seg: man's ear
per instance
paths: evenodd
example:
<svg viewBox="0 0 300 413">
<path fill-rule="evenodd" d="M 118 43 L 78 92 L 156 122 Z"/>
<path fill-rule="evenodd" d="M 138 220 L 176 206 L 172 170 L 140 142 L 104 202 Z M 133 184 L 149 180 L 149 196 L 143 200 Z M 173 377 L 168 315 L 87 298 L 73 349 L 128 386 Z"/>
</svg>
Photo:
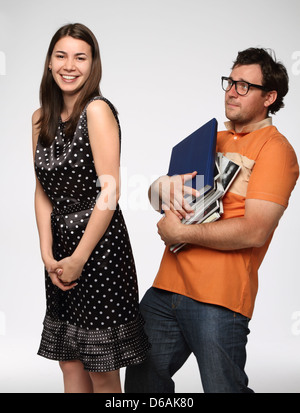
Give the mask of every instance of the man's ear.
<svg viewBox="0 0 300 413">
<path fill-rule="evenodd" d="M 264 104 L 265 107 L 268 108 L 270 106 L 276 101 L 277 97 L 277 91 L 273 90 L 274 91 L 270 91 L 266 93 L 266 98 Z"/>
</svg>

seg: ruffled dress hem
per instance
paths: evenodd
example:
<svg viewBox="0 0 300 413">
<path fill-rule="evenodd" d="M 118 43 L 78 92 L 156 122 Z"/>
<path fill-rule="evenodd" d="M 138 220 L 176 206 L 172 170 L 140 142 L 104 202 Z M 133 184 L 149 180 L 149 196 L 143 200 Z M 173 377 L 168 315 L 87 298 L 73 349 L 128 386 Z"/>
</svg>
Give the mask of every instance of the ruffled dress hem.
<svg viewBox="0 0 300 413">
<path fill-rule="evenodd" d="M 105 329 L 89 330 L 72 325 L 61 321 L 57 321 L 46 315 L 44 321 L 44 326 L 40 346 L 37 354 L 43 357 L 54 360 L 60 361 L 81 360 L 85 369 L 91 372 L 106 372 L 116 370 L 130 365 L 142 363 L 146 358 L 150 345 L 143 329 L 144 321 L 140 314 L 132 322 L 118 326 Z"/>
</svg>

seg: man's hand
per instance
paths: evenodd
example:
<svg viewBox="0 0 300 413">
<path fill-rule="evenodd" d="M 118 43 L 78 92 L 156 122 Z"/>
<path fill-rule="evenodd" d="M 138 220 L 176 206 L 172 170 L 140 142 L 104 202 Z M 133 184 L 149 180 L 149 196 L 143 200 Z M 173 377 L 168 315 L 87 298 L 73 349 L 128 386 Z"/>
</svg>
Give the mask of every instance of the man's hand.
<svg viewBox="0 0 300 413">
<path fill-rule="evenodd" d="M 193 209 L 186 200 L 184 196 L 187 195 L 191 195 L 197 198 L 201 195 L 197 191 L 190 186 L 184 185 L 198 174 L 195 170 L 193 173 L 191 173 L 173 176 L 163 176 L 157 179 L 151 186 L 149 190 L 149 197 L 151 205 L 153 206 L 155 210 L 160 211 L 163 203 L 165 206 L 165 210 L 168 209 L 172 211 L 179 219 L 186 218 L 194 213 Z"/>
<path fill-rule="evenodd" d="M 178 216 L 163 205 L 163 209 L 166 215 L 157 223 L 158 233 L 166 245 L 170 245 L 175 244 L 181 241 L 181 234 L 184 226 L 181 222 L 180 218 Z"/>
</svg>

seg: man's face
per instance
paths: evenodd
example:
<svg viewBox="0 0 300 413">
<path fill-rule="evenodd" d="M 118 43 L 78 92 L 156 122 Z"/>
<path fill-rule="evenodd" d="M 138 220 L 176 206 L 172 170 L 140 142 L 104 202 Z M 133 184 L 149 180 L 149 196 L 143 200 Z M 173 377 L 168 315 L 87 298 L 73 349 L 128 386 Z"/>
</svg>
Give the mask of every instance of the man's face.
<svg viewBox="0 0 300 413">
<path fill-rule="evenodd" d="M 258 122 L 266 118 L 269 104 L 269 100 L 268 93 L 256 88 L 251 87 L 245 96 L 238 95 L 235 89 L 235 84 L 229 91 L 225 93 L 225 109 L 226 117 L 234 123 L 236 132 L 240 131 L 242 127 L 252 123 Z M 235 81 L 244 81 L 258 85 L 262 85 L 262 72 L 260 66 L 257 64 L 253 64 L 249 65 L 245 65 L 237 66 L 231 71 L 230 78 Z"/>
</svg>

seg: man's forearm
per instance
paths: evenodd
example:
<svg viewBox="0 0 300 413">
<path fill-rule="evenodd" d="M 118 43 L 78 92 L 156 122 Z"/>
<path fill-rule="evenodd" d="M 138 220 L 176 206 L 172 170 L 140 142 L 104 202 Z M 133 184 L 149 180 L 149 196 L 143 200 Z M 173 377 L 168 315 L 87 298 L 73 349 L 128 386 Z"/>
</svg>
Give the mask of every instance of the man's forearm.
<svg viewBox="0 0 300 413">
<path fill-rule="evenodd" d="M 239 218 L 234 218 L 226 220 L 221 220 L 213 223 L 189 225 L 182 225 L 180 233 L 181 233 L 179 242 L 198 245 L 209 248 L 224 250 L 234 250 L 261 246 L 262 241 L 260 235 L 257 231 L 254 231 L 243 217 Z"/>
<path fill-rule="evenodd" d="M 224 219 L 215 222 L 204 224 L 198 224 L 184 225 L 171 211 L 165 211 L 165 217 L 161 219 L 157 225 L 159 234 L 164 242 L 168 245 L 180 243 L 185 243 L 199 245 L 204 247 L 222 250 L 234 250 L 255 247 L 260 247 L 265 244 L 276 227 L 284 211 L 284 207 L 271 202 L 259 200 L 247 200 L 245 212 L 244 216 L 240 217 Z"/>
</svg>

